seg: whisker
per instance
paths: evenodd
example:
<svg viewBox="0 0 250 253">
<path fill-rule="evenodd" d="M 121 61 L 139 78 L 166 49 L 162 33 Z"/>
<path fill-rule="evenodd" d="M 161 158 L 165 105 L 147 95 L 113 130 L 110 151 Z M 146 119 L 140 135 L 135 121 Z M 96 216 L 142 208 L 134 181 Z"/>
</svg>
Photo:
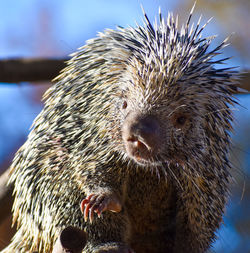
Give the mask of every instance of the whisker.
<svg viewBox="0 0 250 253">
<path fill-rule="evenodd" d="M 188 105 L 183 104 L 183 105 L 178 106 L 171 112 L 166 116 L 169 117 L 177 110 L 182 107 L 186 107 Z"/>
<path fill-rule="evenodd" d="M 172 169 L 171 170 L 170 165 L 168 162 L 164 164 L 167 164 L 167 168 L 170 172 L 176 181 L 177 183 L 180 187 L 182 191 L 184 190 L 183 186 L 182 186 L 180 181 L 176 176 Z"/>
<path fill-rule="evenodd" d="M 184 167 L 186 166 L 181 166 L 183 170 L 183 171 L 188 178 L 190 181 L 191 179 L 191 181 L 196 189 L 200 194 L 200 197 L 203 198 L 203 195 L 200 188 L 194 180 L 192 175 L 190 174 L 189 170 Z M 190 162 L 186 161 L 186 165 L 187 164 L 191 167 L 193 167 Z M 196 176 L 199 177 L 201 176 L 199 175 L 197 171 Z"/>
</svg>

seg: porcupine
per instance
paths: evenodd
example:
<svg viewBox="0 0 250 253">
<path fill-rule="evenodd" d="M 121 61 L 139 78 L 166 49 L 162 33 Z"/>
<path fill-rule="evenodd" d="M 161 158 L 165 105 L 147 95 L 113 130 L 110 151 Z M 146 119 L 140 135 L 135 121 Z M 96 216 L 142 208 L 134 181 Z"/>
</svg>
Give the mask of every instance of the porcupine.
<svg viewBox="0 0 250 253">
<path fill-rule="evenodd" d="M 230 171 L 231 166 L 228 157 L 232 116 L 230 105 L 236 103 L 232 95 L 237 89 L 236 85 L 237 73 L 229 68 L 216 69 L 215 64 L 223 63 L 226 59 L 213 59 L 226 44 L 226 40 L 211 51 L 210 47 L 213 37 L 202 38 L 201 34 L 205 26 L 200 26 L 200 18 L 196 26 L 190 26 L 193 8 L 186 23 L 179 30 L 178 21 L 171 12 L 165 20 L 159 13 L 159 22 L 152 25 L 144 12 L 145 25 L 126 28 L 119 27 L 115 30 L 107 30 L 88 42 L 75 53 L 53 85 L 45 94 L 45 107 L 36 119 L 27 140 L 17 153 L 12 164 L 12 173 L 10 181 L 15 183 L 14 221 L 17 221 L 18 230 L 11 243 L 4 252 L 51 252 L 59 232 L 66 226 L 71 225 L 86 230 L 88 234 L 88 242 L 83 252 L 205 252 L 216 238 L 216 231 L 221 224 L 225 205 L 229 193 Z"/>
</svg>

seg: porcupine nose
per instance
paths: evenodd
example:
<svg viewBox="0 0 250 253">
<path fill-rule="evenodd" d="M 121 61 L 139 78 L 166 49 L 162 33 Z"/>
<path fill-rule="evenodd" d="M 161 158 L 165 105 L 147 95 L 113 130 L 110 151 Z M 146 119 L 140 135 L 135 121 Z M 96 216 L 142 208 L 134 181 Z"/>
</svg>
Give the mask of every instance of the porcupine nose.
<svg viewBox="0 0 250 253">
<path fill-rule="evenodd" d="M 156 156 L 158 149 L 159 151 L 161 136 L 160 127 L 158 119 L 152 115 L 139 115 L 135 113 L 130 113 L 127 117 L 124 123 L 122 131 L 124 143 L 125 143 L 126 150 L 128 154 L 137 160 L 150 160 L 155 154 Z"/>
</svg>

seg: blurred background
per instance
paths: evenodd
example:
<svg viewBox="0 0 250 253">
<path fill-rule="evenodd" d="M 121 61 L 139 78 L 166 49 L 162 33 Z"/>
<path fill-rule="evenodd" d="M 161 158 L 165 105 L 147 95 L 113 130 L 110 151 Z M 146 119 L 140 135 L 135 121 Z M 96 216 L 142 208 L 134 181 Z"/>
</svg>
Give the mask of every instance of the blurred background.
<svg viewBox="0 0 250 253">
<path fill-rule="evenodd" d="M 167 15 L 169 10 L 179 15 L 179 19 L 184 22 L 195 0 L 182 0 L 110 0 L 106 1 L 98 0 L 87 1 L 81 0 L 7 0 L 0 0 L 0 60 L 19 57 L 35 57 L 56 58 L 65 57 L 84 44 L 86 40 L 96 36 L 97 32 L 102 31 L 106 28 L 114 28 L 118 25 L 123 26 L 134 26 L 136 21 L 141 25 L 142 19 L 141 3 L 152 22 L 158 13 L 158 7 L 161 6 L 163 15 Z M 218 232 L 218 240 L 214 243 L 212 251 L 217 253 L 250 252 L 250 121 L 250 94 L 236 95 L 241 105 L 233 108 L 235 112 L 235 132 L 233 136 L 233 148 L 231 157 L 234 168 L 232 172 L 236 180 L 232 188 L 232 196 L 227 207 L 224 224 Z M 13 158 L 14 154 L 26 139 L 31 123 L 42 108 L 41 96 L 51 83 L 20 83 L 16 84 L 0 83 L 0 173 L 7 169 Z M 226 37 L 232 34 L 230 39 L 231 45 L 224 50 L 223 57 L 235 56 L 227 62 L 229 66 L 237 66 L 240 71 L 250 71 L 250 0 L 197 0 L 193 22 L 197 22 L 199 15 L 203 15 L 203 24 L 212 16 L 214 17 L 203 33 L 204 36 L 213 35 L 218 35 L 214 42 L 214 47 Z M 0 226 L 0 249 L 7 245 L 10 236 L 7 229 L 10 219 Z"/>
</svg>

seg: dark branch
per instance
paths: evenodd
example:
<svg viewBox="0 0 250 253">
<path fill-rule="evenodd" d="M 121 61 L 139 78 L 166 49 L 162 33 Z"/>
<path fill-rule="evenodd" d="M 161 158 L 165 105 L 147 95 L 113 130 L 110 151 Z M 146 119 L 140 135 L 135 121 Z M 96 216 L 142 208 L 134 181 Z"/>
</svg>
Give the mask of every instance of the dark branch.
<svg viewBox="0 0 250 253">
<path fill-rule="evenodd" d="M 9 170 L 6 170 L 0 177 L 0 207 L 1 205 L 0 212 L 0 224 L 11 214 L 11 210 L 13 203 L 13 199 L 12 195 L 13 189 L 13 185 L 7 185 L 8 180 L 9 176 Z"/>
<path fill-rule="evenodd" d="M 250 71 L 245 72 L 247 73 L 242 74 L 242 79 L 240 81 L 240 87 L 250 92 Z"/>
<path fill-rule="evenodd" d="M 59 73 L 66 65 L 65 61 L 69 59 L 65 58 L 61 59 L 23 59 L 19 58 L 21 59 L 16 59 L 0 60 L 0 82 L 15 83 L 27 81 L 28 82 L 49 81 L 58 75 Z"/>
<path fill-rule="evenodd" d="M 0 60 L 0 82 L 12 83 L 25 82 L 33 82 L 50 81 L 59 74 L 59 73 L 66 65 L 65 61 L 66 61 L 70 58 L 56 59 L 26 59 L 16 58 L 18 59 Z M 242 78 L 240 82 L 242 88 L 250 92 L 250 71 L 248 71 L 242 74 Z"/>
</svg>

